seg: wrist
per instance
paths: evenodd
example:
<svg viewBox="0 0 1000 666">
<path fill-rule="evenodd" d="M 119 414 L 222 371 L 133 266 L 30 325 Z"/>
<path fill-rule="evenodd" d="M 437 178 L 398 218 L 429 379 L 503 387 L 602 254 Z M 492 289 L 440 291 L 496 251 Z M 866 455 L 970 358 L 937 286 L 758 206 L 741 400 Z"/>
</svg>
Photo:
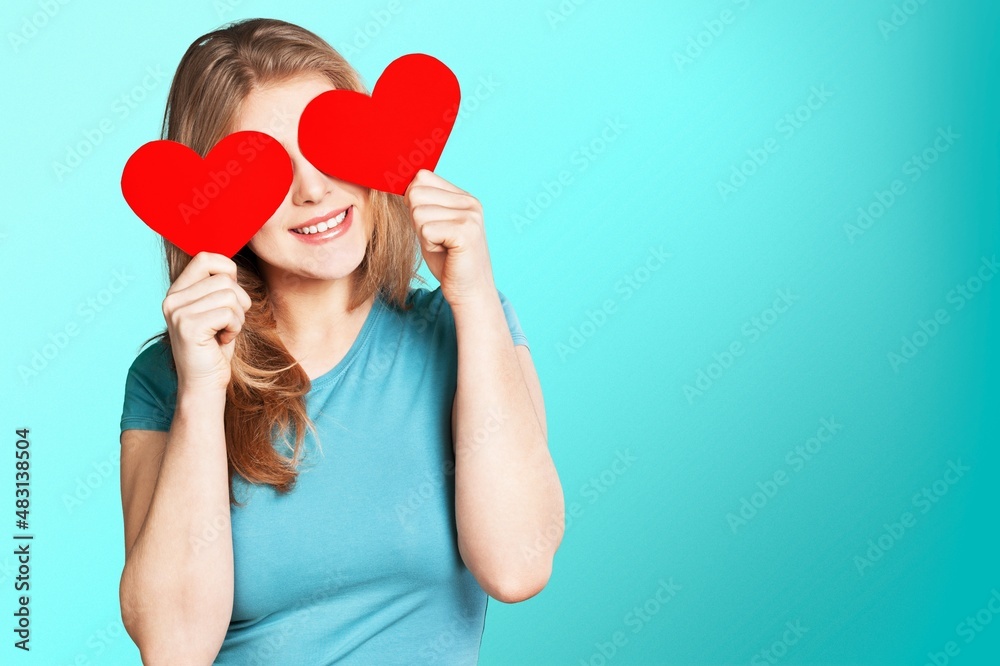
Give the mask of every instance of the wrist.
<svg viewBox="0 0 1000 666">
<path fill-rule="evenodd" d="M 486 312 L 490 312 L 498 308 L 502 311 L 502 305 L 496 287 L 490 286 L 464 292 L 462 298 L 455 298 L 448 304 L 457 317 L 465 315 L 479 316 Z"/>
<path fill-rule="evenodd" d="M 179 384 L 177 392 L 177 409 L 191 410 L 212 410 L 224 408 L 226 401 L 226 387 L 203 386 Z"/>
</svg>

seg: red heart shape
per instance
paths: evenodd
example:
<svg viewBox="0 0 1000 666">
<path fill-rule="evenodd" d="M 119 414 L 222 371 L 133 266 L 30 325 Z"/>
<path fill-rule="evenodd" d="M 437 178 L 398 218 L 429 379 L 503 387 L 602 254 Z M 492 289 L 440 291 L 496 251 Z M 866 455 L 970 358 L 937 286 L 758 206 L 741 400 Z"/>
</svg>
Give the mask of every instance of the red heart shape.
<svg viewBox="0 0 1000 666">
<path fill-rule="evenodd" d="M 122 192 L 131 209 L 152 229 L 190 255 L 203 251 L 219 253 L 231 258 L 247 243 L 275 212 L 289 191 L 293 177 L 291 161 L 284 147 L 273 137 L 257 131 L 240 131 L 228 135 L 218 142 L 203 159 L 186 145 L 171 140 L 157 140 L 146 143 L 133 153 L 124 167 L 121 182 Z"/>
<path fill-rule="evenodd" d="M 298 125 L 299 147 L 304 157 L 326 174 L 353 183 L 401 195 L 419 169 L 434 170 L 456 120 L 461 94 L 457 78 L 447 66 L 432 56 L 417 53 L 402 56 L 391 63 L 378 79 L 370 96 L 351 90 L 332 90 L 319 94 L 304 109 Z"/>
</svg>

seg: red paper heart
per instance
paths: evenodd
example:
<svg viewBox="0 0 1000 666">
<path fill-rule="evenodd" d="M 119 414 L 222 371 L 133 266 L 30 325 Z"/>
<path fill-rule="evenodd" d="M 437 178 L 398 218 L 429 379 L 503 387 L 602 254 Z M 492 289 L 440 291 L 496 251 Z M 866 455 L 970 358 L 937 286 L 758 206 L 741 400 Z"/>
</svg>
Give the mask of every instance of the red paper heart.
<svg viewBox="0 0 1000 666">
<path fill-rule="evenodd" d="M 122 192 L 131 209 L 152 229 L 190 255 L 203 251 L 219 253 L 231 258 L 247 243 L 275 212 L 289 191 L 293 177 L 291 161 L 284 147 L 273 137 L 257 131 L 242 131 L 230 134 L 218 142 L 203 159 L 192 149 L 175 141 L 159 140 L 146 143 L 133 153 L 124 167 L 121 182 Z"/>
<path fill-rule="evenodd" d="M 326 174 L 353 183 L 402 195 L 418 169 L 435 169 L 457 116 L 461 93 L 457 78 L 447 66 L 429 55 L 416 53 L 405 55 L 393 61 L 377 80 L 371 96 L 348 90 L 332 90 L 319 94 L 304 109 L 298 127 L 299 147 L 304 157 Z"/>
</svg>

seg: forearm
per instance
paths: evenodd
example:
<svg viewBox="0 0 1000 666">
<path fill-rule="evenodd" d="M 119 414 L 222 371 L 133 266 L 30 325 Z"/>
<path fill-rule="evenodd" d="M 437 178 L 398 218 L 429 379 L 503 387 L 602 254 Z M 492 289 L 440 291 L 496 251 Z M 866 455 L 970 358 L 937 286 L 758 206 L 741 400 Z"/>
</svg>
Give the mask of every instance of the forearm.
<svg viewBox="0 0 1000 666">
<path fill-rule="evenodd" d="M 456 517 L 459 547 L 464 561 L 491 596 L 524 598 L 538 592 L 550 577 L 552 558 L 562 536 L 564 516 L 564 501 L 560 482 L 548 448 L 546 434 L 527 389 L 498 295 L 494 289 L 492 295 L 454 309 L 458 344 L 458 373 L 453 419 L 456 465 Z M 557 533 L 556 539 L 546 539 L 539 550 L 539 535 Z"/>
<path fill-rule="evenodd" d="M 233 598 L 233 559 L 227 462 L 223 415 L 225 396 L 180 394 L 146 518 L 130 551 L 122 576 L 120 592 L 123 620 L 141 652 L 155 663 L 174 656 L 210 663 L 218 652 L 231 618 Z"/>
</svg>

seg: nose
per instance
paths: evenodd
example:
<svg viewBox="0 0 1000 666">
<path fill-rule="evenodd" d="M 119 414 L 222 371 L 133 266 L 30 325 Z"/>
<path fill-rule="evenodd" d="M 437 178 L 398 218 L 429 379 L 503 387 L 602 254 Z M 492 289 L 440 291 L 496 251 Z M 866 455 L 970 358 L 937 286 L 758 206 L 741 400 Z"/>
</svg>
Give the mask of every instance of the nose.
<svg viewBox="0 0 1000 666">
<path fill-rule="evenodd" d="M 329 178 L 299 154 L 292 157 L 293 167 L 292 200 L 293 204 L 298 205 L 314 204 L 322 201 L 329 192 L 331 187 Z"/>
</svg>

